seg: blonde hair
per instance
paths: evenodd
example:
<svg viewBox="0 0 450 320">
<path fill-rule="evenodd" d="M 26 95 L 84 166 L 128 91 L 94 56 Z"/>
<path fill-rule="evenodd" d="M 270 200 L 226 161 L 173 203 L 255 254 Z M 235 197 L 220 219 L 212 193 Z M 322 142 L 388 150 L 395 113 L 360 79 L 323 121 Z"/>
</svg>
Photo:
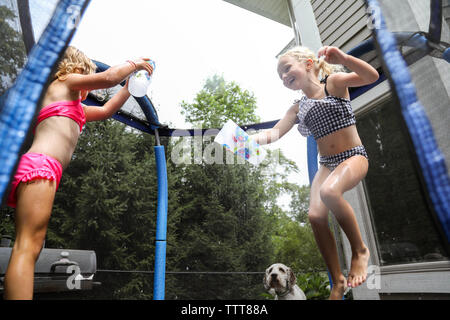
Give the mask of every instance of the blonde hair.
<svg viewBox="0 0 450 320">
<path fill-rule="evenodd" d="M 336 65 L 330 64 L 326 62 L 322 59 L 318 59 L 315 53 L 309 48 L 300 46 L 297 46 L 290 49 L 286 52 L 281 55 L 280 59 L 283 57 L 288 56 L 296 58 L 299 62 L 303 60 L 307 60 L 311 59 L 314 63 L 316 73 L 319 78 L 323 78 L 334 73 L 341 72 L 345 69 L 340 65 Z"/>
<path fill-rule="evenodd" d="M 97 67 L 85 54 L 73 46 L 69 46 L 66 50 L 64 55 L 58 66 L 58 70 L 55 74 L 54 79 L 65 80 L 69 74 L 74 73 L 79 73 L 87 75 L 95 73 Z"/>
</svg>

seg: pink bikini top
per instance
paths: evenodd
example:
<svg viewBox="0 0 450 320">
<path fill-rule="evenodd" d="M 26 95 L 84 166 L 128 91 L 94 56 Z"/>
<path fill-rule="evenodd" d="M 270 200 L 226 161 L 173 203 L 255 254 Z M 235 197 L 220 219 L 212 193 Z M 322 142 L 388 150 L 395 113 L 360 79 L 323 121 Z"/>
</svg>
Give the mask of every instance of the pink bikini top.
<svg viewBox="0 0 450 320">
<path fill-rule="evenodd" d="M 73 101 L 59 101 L 48 105 L 41 109 L 38 116 L 36 126 L 43 120 L 53 116 L 63 116 L 68 117 L 75 121 L 79 125 L 81 133 L 84 124 L 86 123 L 86 119 L 85 115 L 84 110 L 81 104 L 81 99 Z"/>
</svg>

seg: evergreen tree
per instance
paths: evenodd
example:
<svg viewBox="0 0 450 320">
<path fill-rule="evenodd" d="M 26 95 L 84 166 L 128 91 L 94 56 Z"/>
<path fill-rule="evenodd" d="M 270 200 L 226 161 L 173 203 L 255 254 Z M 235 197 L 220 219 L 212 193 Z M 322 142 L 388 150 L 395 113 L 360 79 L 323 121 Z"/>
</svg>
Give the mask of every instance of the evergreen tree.
<svg viewBox="0 0 450 320">
<path fill-rule="evenodd" d="M 240 164 L 236 157 L 230 166 L 226 160 L 206 165 L 204 161 L 184 164 L 179 167 L 183 174 L 180 183 L 180 202 L 184 204 L 183 213 L 180 222 L 180 238 L 185 239 L 183 254 L 179 261 L 179 270 L 232 272 L 236 271 L 263 271 L 273 261 L 274 249 L 271 236 L 277 223 L 277 215 L 282 211 L 278 206 L 276 200 L 283 188 L 278 188 L 285 180 L 287 173 L 296 169 L 295 163 L 289 161 L 280 154 L 283 174 L 273 181 L 274 170 L 279 164 L 270 162 L 259 166 L 254 166 L 246 162 Z M 204 127 L 219 128 L 229 119 L 241 124 L 252 123 L 259 121 L 255 113 L 256 107 L 256 100 L 252 94 L 242 89 L 235 82 L 228 83 L 221 77 L 215 76 L 207 82 L 191 104 L 183 102 L 181 106 L 188 122 Z M 247 287 L 242 287 L 243 279 L 229 275 L 226 282 L 218 277 L 208 277 L 207 286 L 199 281 L 184 284 L 185 291 L 191 295 L 185 298 L 196 298 L 195 293 L 202 293 L 202 297 L 221 298 L 256 298 L 265 291 L 261 284 L 262 276 L 252 280 Z M 211 138 L 203 138 L 203 151 L 212 145 Z M 220 152 L 215 158 L 222 160 Z"/>
<path fill-rule="evenodd" d="M 12 28 L 10 22 L 11 21 L 18 18 L 7 6 L 0 5 L 0 37 L 1 41 L 0 62 L 0 96 L 2 95 L 15 79 L 19 69 L 23 67 L 26 58 L 25 47 L 20 33 Z"/>
<path fill-rule="evenodd" d="M 96 251 L 98 269 L 129 270 L 137 270 L 152 271 L 154 266 L 154 251 L 157 197 L 157 181 L 153 148 L 154 140 L 152 136 L 131 130 L 124 125 L 112 120 L 88 123 L 82 134 L 70 165 L 64 172 L 60 187 L 57 193 L 47 238 L 47 246 L 55 248 L 72 248 Z M 151 298 L 153 277 L 139 275 L 123 276 L 99 273 L 103 286 L 94 293 L 105 298 Z M 176 191 L 172 191 L 169 200 L 169 227 L 177 218 Z M 173 182 L 169 167 L 169 188 Z M 168 254 L 172 253 L 173 247 L 168 246 Z M 171 239 L 169 231 L 169 244 Z"/>
</svg>

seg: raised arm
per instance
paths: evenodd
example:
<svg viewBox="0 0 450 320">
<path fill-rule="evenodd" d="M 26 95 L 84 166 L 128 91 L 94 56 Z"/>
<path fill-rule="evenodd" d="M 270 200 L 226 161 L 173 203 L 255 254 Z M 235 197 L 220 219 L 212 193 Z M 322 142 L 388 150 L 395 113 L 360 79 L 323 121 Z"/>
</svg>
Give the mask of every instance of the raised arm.
<svg viewBox="0 0 450 320">
<path fill-rule="evenodd" d="M 141 58 L 130 62 L 126 62 L 112 67 L 103 72 L 96 73 L 91 75 L 86 75 L 75 73 L 70 74 L 65 81 L 68 88 L 72 90 L 92 90 L 108 88 L 112 87 L 120 83 L 134 72 L 140 70 L 145 70 L 151 74 L 152 74 L 153 70 L 152 66 L 147 62 L 151 59 L 145 58 Z"/>
<path fill-rule="evenodd" d="M 120 109 L 130 96 L 128 89 L 128 80 L 126 85 L 122 88 L 107 102 L 102 107 L 90 106 L 84 106 L 84 110 L 87 122 L 103 120 L 107 119 L 111 117 Z"/>
<path fill-rule="evenodd" d="M 278 140 L 288 132 L 294 125 L 296 121 L 299 106 L 297 102 L 296 104 L 292 105 L 286 113 L 284 117 L 278 121 L 276 125 L 272 128 L 251 136 L 251 138 L 261 145 L 268 144 L 272 143 Z"/>
<path fill-rule="evenodd" d="M 337 73 L 330 76 L 330 81 L 333 81 L 333 85 L 340 88 L 357 87 L 370 84 L 378 80 L 379 75 L 375 68 L 366 62 L 343 52 L 339 49 L 335 47 L 329 47 L 327 46 L 320 49 L 318 53 L 319 58 L 324 55 L 325 61 L 332 64 L 340 64 L 346 67 L 352 71 L 351 73 Z"/>
</svg>

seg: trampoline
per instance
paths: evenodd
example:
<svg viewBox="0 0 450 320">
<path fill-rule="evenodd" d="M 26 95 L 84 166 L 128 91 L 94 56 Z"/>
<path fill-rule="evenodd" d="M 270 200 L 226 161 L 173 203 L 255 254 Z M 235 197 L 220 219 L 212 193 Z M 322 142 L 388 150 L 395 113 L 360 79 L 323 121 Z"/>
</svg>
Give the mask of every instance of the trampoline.
<svg viewBox="0 0 450 320">
<path fill-rule="evenodd" d="M 442 16 L 442 1 L 430 0 L 430 22 L 427 31 L 398 31 L 394 16 L 385 16 L 388 1 L 366 0 L 365 2 L 374 24 L 373 37 L 363 42 L 347 53 L 358 57 L 375 50 L 382 64 L 381 76 L 377 83 L 370 86 L 351 91 L 351 99 L 356 98 L 388 78 L 392 92 L 401 107 L 403 118 L 418 165 L 427 189 L 427 194 L 432 205 L 437 227 L 447 248 L 450 241 L 450 180 L 444 154 L 440 149 L 424 107 L 417 97 L 414 81 L 411 77 L 409 70 L 418 61 L 429 56 L 450 63 L 450 51 L 449 44 L 443 40 L 442 25 L 446 23 Z M 20 18 L 28 60 L 25 66 L 10 89 L 1 97 L 0 110 L 0 196 L 4 200 L 11 176 L 14 172 L 24 143 L 30 136 L 30 128 L 47 85 L 47 80 L 70 42 L 83 15 L 89 4 L 89 0 L 60 0 L 47 26 L 36 44 L 30 30 L 28 1 L 19 1 Z M 134 99 L 136 103 L 123 107 L 113 118 L 141 131 L 155 135 L 156 139 L 155 153 L 158 173 L 158 205 L 156 241 L 154 299 L 159 300 L 164 299 L 165 263 L 167 216 L 167 175 L 165 164 L 164 147 L 159 144 L 159 136 L 170 136 L 203 134 L 211 129 L 194 130 L 181 130 L 168 127 L 160 123 L 157 113 L 150 99 L 146 96 Z M 309 177 L 311 182 L 317 170 L 317 148 L 314 140 L 310 136 L 307 141 Z M 240 124 L 244 130 L 252 129 L 257 130 L 271 128 L 278 120 L 255 124 Z M 99 95 L 89 94 L 88 103 L 94 105 L 102 105 Z M 97 61 L 98 72 L 106 70 L 109 66 Z"/>
</svg>

